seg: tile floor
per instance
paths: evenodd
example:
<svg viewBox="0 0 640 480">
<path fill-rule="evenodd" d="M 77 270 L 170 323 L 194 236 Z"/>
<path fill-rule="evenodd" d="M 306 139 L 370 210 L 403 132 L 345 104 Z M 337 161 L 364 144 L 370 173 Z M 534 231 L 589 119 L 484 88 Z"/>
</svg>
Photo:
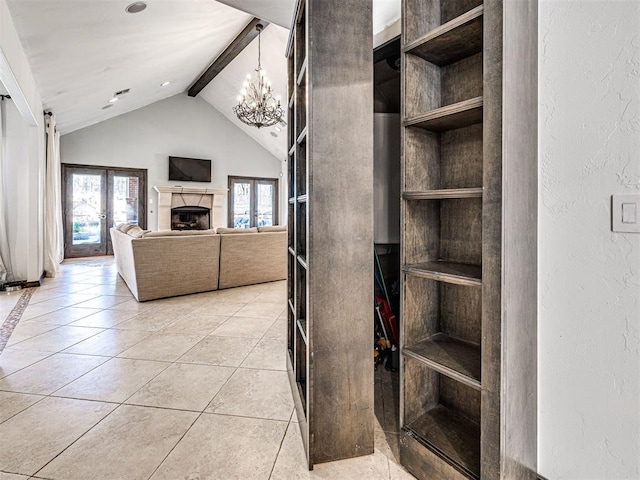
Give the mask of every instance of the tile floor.
<svg viewBox="0 0 640 480">
<path fill-rule="evenodd" d="M 308 472 L 286 373 L 285 281 L 141 303 L 136 302 L 116 272 L 111 257 L 66 261 L 59 275 L 36 289 L 0 359 L 0 480 L 41 479 L 71 480 L 340 479 L 412 479 L 397 463 L 397 376 L 381 369 L 376 372 L 376 452 L 370 456 L 318 465 Z M 0 320 L 4 320 L 20 297 L 19 293 L 0 296 Z"/>
</svg>

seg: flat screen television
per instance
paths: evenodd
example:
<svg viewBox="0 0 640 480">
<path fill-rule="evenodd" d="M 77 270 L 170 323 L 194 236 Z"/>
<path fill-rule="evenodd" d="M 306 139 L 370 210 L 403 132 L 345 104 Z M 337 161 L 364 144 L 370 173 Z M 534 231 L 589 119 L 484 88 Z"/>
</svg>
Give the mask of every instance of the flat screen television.
<svg viewBox="0 0 640 480">
<path fill-rule="evenodd" d="M 169 156 L 169 180 L 180 181 L 205 182 L 211 182 L 211 160 Z"/>
</svg>

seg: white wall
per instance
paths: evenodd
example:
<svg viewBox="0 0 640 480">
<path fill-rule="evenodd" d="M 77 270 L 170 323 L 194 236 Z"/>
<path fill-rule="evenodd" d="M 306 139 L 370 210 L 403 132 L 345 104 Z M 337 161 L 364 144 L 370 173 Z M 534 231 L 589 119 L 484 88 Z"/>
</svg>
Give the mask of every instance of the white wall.
<svg viewBox="0 0 640 480">
<path fill-rule="evenodd" d="M 44 133 L 44 122 L 42 116 L 42 102 L 33 76 L 18 37 L 5 0 L 0 0 L 0 79 L 13 99 L 6 104 L 6 124 L 7 131 L 5 164 L 7 168 L 4 188 L 2 193 L 6 201 L 8 233 L 15 279 L 21 280 L 37 281 L 43 273 L 44 205 L 45 148 Z M 19 105 L 19 112 L 14 105 Z"/>
<path fill-rule="evenodd" d="M 282 170 L 281 162 L 229 121 L 218 111 L 199 97 L 192 98 L 183 93 L 148 106 L 62 136 L 61 141 L 61 162 L 66 163 L 123 167 L 148 169 L 148 229 L 157 229 L 157 193 L 153 189 L 153 185 L 174 185 L 207 186 L 227 188 L 229 175 L 268 177 L 279 178 Z M 168 181 L 168 156 L 177 156 L 212 159 L 212 183 Z"/>
<path fill-rule="evenodd" d="M 610 194 L 640 192 L 640 1 L 540 0 L 540 86 L 539 303 L 539 472 L 550 479 L 640 479 L 640 234 L 611 233 Z"/>
</svg>

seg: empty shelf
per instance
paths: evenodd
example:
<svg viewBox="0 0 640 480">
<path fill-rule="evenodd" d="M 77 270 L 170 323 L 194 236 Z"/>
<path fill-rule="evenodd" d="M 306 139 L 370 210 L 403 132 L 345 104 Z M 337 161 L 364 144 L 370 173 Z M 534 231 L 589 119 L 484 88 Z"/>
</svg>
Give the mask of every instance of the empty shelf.
<svg viewBox="0 0 640 480">
<path fill-rule="evenodd" d="M 306 346 L 307 342 L 306 325 L 306 319 L 300 319 L 297 321 L 297 325 L 300 332 L 302 338 Z"/>
<path fill-rule="evenodd" d="M 295 309 L 293 305 L 293 303 L 291 299 L 288 299 L 288 305 L 290 309 L 291 313 L 295 315 Z"/>
<path fill-rule="evenodd" d="M 429 448 L 451 461 L 475 478 L 479 478 L 480 472 L 480 429 L 478 425 L 440 405 L 428 411 L 418 419 L 404 426 L 405 431 Z"/>
<path fill-rule="evenodd" d="M 413 345 L 407 346 L 403 349 L 403 354 L 424 363 L 432 369 L 476 389 L 481 389 L 481 352 L 479 346 L 457 340 L 442 333 L 438 333 L 426 340 Z"/>
<path fill-rule="evenodd" d="M 297 258 L 298 263 L 305 269 L 307 269 L 307 265 L 306 260 L 302 255 L 298 255 Z"/>
<path fill-rule="evenodd" d="M 481 5 L 440 26 L 403 48 L 404 52 L 416 55 L 430 62 L 440 66 L 449 64 L 478 53 L 482 51 L 483 33 L 483 6 Z"/>
<path fill-rule="evenodd" d="M 307 58 L 305 57 L 296 80 L 297 85 L 301 85 L 303 81 L 304 77 L 306 73 L 308 62 L 307 63 Z"/>
<path fill-rule="evenodd" d="M 424 114 L 409 118 L 403 121 L 404 126 L 412 126 L 421 128 L 432 131 L 438 132 L 460 128 L 482 122 L 483 115 L 483 100 L 481 96 L 432 110 Z"/>
<path fill-rule="evenodd" d="M 416 191 L 403 192 L 402 198 L 406 200 L 428 200 L 451 199 L 473 198 L 482 197 L 483 191 L 482 187 L 476 188 L 469 188 L 447 189 Z"/>
<path fill-rule="evenodd" d="M 295 144 L 289 149 L 288 154 L 289 156 L 293 156 L 295 152 L 296 148 L 296 146 Z"/>
<path fill-rule="evenodd" d="M 296 255 L 296 254 L 293 248 L 292 247 L 288 247 L 288 249 L 289 253 L 295 257 Z"/>
<path fill-rule="evenodd" d="M 301 132 L 297 138 L 296 143 L 299 144 L 303 143 L 306 139 L 307 133 L 308 130 L 306 126 L 305 127 Z"/>
<path fill-rule="evenodd" d="M 449 262 L 441 261 L 436 261 L 417 264 L 406 265 L 402 268 L 405 274 L 456 284 L 470 286 L 480 286 L 482 282 L 482 270 L 480 266 Z"/>
</svg>

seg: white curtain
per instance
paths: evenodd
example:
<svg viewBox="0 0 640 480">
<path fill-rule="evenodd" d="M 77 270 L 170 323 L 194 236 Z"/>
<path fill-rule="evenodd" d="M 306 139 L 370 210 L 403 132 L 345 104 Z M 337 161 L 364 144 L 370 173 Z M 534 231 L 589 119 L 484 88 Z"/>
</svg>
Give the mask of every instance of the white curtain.
<svg viewBox="0 0 640 480">
<path fill-rule="evenodd" d="M 7 230 L 6 203 L 6 177 L 5 173 L 6 151 L 6 126 L 5 99 L 3 96 L 0 105 L 0 283 L 8 282 L 15 280 L 13 275 L 9 245 Z"/>
<path fill-rule="evenodd" d="M 45 227 L 44 266 L 47 277 L 55 277 L 59 270 L 59 266 L 64 257 L 63 229 L 62 220 L 61 177 L 60 150 L 59 152 L 60 136 L 55 127 L 55 115 L 50 115 L 47 120 L 46 178 L 45 195 Z"/>
</svg>

